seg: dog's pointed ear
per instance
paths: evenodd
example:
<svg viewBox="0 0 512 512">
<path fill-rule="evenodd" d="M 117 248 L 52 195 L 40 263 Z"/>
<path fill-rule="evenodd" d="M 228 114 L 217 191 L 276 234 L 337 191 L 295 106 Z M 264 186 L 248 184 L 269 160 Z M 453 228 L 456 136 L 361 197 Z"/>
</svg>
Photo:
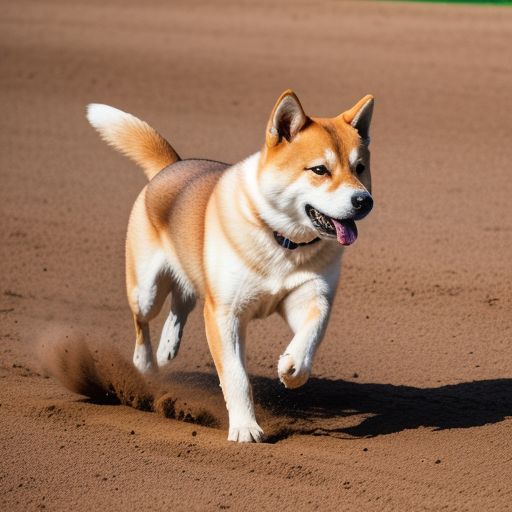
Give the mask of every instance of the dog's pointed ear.
<svg viewBox="0 0 512 512">
<path fill-rule="evenodd" d="M 372 95 L 367 95 L 360 100 L 350 109 L 346 111 L 339 116 L 338 117 L 355 128 L 358 132 L 364 144 L 368 145 L 370 141 L 370 127 L 374 105 L 374 99 Z"/>
<path fill-rule="evenodd" d="M 286 90 L 278 99 L 273 109 L 267 126 L 266 141 L 267 146 L 270 147 L 277 145 L 285 138 L 289 143 L 305 125 L 308 119 L 302 107 L 298 98 L 292 90 Z"/>
</svg>

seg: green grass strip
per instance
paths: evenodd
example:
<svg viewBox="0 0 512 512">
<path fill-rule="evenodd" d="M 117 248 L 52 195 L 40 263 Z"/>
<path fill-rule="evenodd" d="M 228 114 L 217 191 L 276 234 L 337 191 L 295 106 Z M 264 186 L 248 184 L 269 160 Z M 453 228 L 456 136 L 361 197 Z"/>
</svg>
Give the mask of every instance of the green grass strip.
<svg viewBox="0 0 512 512">
<path fill-rule="evenodd" d="M 459 4 L 475 4 L 484 5 L 507 6 L 512 6 L 512 0 L 397 0 L 399 1 L 406 2 L 404 1 L 413 2 L 442 3 L 446 4 L 450 3 Z"/>
</svg>

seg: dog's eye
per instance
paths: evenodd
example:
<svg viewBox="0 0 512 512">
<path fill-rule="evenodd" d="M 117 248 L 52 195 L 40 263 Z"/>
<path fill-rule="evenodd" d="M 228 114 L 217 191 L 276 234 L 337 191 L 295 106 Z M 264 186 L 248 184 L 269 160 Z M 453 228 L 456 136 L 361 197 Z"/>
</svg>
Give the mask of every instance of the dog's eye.
<svg viewBox="0 0 512 512">
<path fill-rule="evenodd" d="M 363 173 L 365 169 L 366 168 L 364 164 L 360 163 L 358 163 L 356 167 L 356 173 L 359 175 Z"/>
<path fill-rule="evenodd" d="M 306 169 L 313 172 L 318 175 L 321 175 L 330 174 L 329 170 L 323 165 L 318 165 L 320 166 L 316 166 Z"/>
</svg>

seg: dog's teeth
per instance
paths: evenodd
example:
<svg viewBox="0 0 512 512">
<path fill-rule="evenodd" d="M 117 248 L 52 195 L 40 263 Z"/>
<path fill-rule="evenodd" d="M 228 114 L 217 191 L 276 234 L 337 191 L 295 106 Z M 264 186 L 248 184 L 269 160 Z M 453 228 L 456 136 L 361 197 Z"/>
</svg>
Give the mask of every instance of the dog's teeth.
<svg viewBox="0 0 512 512">
<path fill-rule="evenodd" d="M 311 218 L 317 228 L 322 230 L 328 233 L 333 231 L 335 229 L 330 218 L 320 212 L 312 207 L 311 207 L 309 211 L 310 218 Z"/>
</svg>

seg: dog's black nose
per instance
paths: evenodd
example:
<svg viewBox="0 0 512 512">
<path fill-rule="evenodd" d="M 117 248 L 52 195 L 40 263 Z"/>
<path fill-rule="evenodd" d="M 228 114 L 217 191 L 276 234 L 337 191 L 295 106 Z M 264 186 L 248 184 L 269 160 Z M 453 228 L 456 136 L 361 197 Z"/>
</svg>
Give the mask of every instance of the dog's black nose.
<svg viewBox="0 0 512 512">
<path fill-rule="evenodd" d="M 356 213 L 357 217 L 361 218 L 366 215 L 370 212 L 373 206 L 373 200 L 371 196 L 368 192 L 364 191 L 365 192 L 358 192 L 353 195 L 351 199 L 352 204 L 356 211 L 358 212 Z"/>
</svg>

